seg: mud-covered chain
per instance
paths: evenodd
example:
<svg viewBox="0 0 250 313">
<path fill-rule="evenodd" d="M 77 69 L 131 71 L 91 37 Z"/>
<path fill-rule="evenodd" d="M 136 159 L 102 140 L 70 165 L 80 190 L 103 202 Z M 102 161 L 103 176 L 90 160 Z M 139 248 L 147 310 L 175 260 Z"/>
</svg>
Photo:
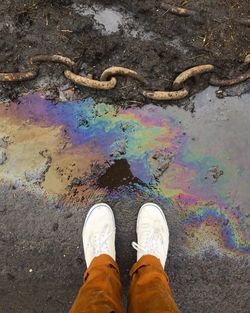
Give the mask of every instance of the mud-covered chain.
<svg viewBox="0 0 250 313">
<path fill-rule="evenodd" d="M 169 3 L 168 0 L 162 0 L 160 4 L 159 3 L 159 8 L 165 10 L 166 13 L 168 13 L 176 15 L 182 17 L 189 17 L 198 18 L 198 16 L 200 21 L 202 19 L 202 15 L 201 12 L 188 8 L 184 7 L 185 5 L 182 7 L 177 6 Z M 238 17 L 233 19 L 235 23 L 237 23 L 241 25 L 249 27 L 250 25 L 250 18 L 248 17 L 242 17 L 238 16 Z M 187 3 L 189 1 L 186 1 L 186 5 Z M 211 19 L 211 15 L 209 18 Z"/>
<path fill-rule="evenodd" d="M 117 80 L 116 76 L 120 75 L 130 77 L 142 83 L 144 87 L 147 85 L 147 81 L 139 74 L 134 70 L 123 67 L 115 66 L 107 68 L 102 74 L 99 80 L 93 79 L 92 75 L 84 76 L 77 74 L 76 67 L 76 62 L 69 58 L 61 55 L 37 55 L 30 58 L 29 63 L 31 67 L 28 71 L 12 73 L 0 73 L 0 82 L 20 82 L 35 79 L 39 73 L 39 64 L 45 62 L 51 62 L 64 64 L 69 68 L 64 71 L 65 77 L 78 85 L 84 86 L 89 88 L 101 90 L 109 90 L 115 88 L 117 84 Z M 232 78 L 225 79 L 221 79 L 214 73 L 216 70 L 214 65 L 208 64 L 204 64 L 189 68 L 184 71 L 176 77 L 173 83 L 172 90 L 168 91 L 153 91 L 143 89 L 142 94 L 147 98 L 160 101 L 161 100 L 178 100 L 187 97 L 190 93 L 188 82 L 191 78 L 196 78 L 205 73 L 211 73 L 211 76 L 209 80 L 210 85 L 221 87 L 224 86 L 231 86 L 242 82 L 250 78 L 250 53 L 245 58 L 244 62 L 233 72 L 234 74 Z"/>
</svg>

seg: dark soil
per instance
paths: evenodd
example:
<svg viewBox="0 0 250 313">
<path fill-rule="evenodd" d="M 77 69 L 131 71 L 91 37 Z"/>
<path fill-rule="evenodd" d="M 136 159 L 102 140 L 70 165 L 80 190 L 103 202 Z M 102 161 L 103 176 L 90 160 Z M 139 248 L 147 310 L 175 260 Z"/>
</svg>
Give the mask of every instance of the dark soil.
<svg viewBox="0 0 250 313">
<path fill-rule="evenodd" d="M 99 177 L 97 182 L 99 186 L 99 187 L 103 188 L 107 187 L 110 190 L 116 189 L 121 186 L 126 185 L 135 184 L 133 183 L 143 184 L 142 180 L 141 182 L 137 177 L 134 177 L 130 169 L 130 166 L 126 159 L 121 159 L 119 160 L 115 160 L 106 171 L 104 174 Z"/>
<path fill-rule="evenodd" d="M 117 0 L 84 1 L 80 0 L 23 0 L 19 1 L 11 0 L 3 0 L 0 4 L 0 10 L 2 18 L 0 25 L 0 71 L 16 71 L 28 68 L 27 60 L 31 56 L 42 53 L 49 54 L 59 53 L 70 57 L 77 61 L 78 69 L 84 74 L 92 74 L 98 79 L 103 70 L 109 66 L 116 65 L 124 66 L 137 70 L 149 80 L 147 88 L 160 89 L 171 88 L 172 82 L 176 75 L 185 69 L 192 66 L 205 63 L 211 63 L 217 66 L 217 71 L 222 77 L 226 77 L 229 72 L 240 64 L 249 51 L 250 45 L 250 27 L 239 23 L 239 18 L 248 18 L 250 11 L 250 2 L 243 0 L 232 0 L 210 1 L 196 0 L 184 1 L 186 7 L 198 12 L 195 16 L 185 17 L 176 16 L 160 8 L 161 1 L 147 0 L 143 1 Z M 105 34 L 97 28 L 93 16 L 81 16 L 72 8 L 72 4 L 93 6 L 97 4 L 107 7 L 118 7 L 122 14 L 129 14 L 131 18 L 129 25 L 131 32 L 141 26 L 145 32 L 152 32 L 153 38 L 132 37 L 125 33 L 123 24 L 118 31 L 110 34 Z M 0 90 L 2 99 L 15 98 L 21 93 L 40 87 L 47 89 L 62 87 L 69 82 L 62 76 L 63 66 L 52 64 L 41 66 L 39 78 L 33 81 L 20 84 L 16 83 L 1 84 Z M 99 92 L 77 86 L 78 97 L 92 96 L 96 99 L 111 102 L 143 104 L 150 101 L 140 95 L 140 84 L 134 81 L 121 78 L 117 88 L 109 92 L 103 91 Z M 204 75 L 204 82 L 196 88 L 204 88 L 207 84 L 208 75 Z M 183 1 L 168 1 L 177 5 L 182 5 Z M 48 96 L 55 98 L 59 95 L 56 91 Z"/>
</svg>

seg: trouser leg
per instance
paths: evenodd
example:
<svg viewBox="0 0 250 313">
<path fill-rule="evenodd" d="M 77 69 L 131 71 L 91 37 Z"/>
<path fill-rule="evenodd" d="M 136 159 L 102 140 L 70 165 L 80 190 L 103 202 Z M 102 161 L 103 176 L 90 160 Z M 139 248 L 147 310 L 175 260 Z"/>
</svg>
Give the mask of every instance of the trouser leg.
<svg viewBox="0 0 250 313">
<path fill-rule="evenodd" d="M 130 273 L 131 277 L 131 284 L 129 292 L 128 309 L 128 313 L 178 313 L 180 312 L 175 303 L 170 287 L 168 278 L 160 262 L 155 256 L 145 255 L 133 266 Z"/>
<path fill-rule="evenodd" d="M 79 292 L 69 313 L 122 313 L 122 294 L 119 270 L 117 263 L 109 256 L 103 254 L 93 259 L 93 260 L 84 275 L 84 282 Z"/>
</svg>

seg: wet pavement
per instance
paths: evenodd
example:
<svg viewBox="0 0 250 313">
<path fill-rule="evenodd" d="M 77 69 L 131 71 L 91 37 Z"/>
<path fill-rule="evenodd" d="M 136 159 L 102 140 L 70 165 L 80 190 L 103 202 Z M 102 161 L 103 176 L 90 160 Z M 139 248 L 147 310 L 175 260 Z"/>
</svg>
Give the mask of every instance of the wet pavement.
<svg viewBox="0 0 250 313">
<path fill-rule="evenodd" d="M 244 94 L 240 97 L 217 98 L 215 88 L 210 87 L 189 99 L 189 105 L 194 107 L 193 114 L 179 107 L 149 105 L 124 109 L 105 103 L 96 103 L 93 98 L 55 103 L 44 98 L 43 94 L 31 93 L 21 97 L 17 102 L 0 104 L 0 200 L 2 204 L 0 208 L 0 262 L 2 266 L 0 274 L 0 312 L 67 312 L 81 283 L 81 276 L 84 266 L 81 239 L 82 223 L 90 206 L 97 201 L 104 201 L 110 204 L 114 210 L 117 223 L 117 254 L 125 287 L 128 287 L 128 273 L 136 256 L 129 243 L 135 239 L 135 226 L 137 213 L 141 204 L 147 201 L 154 201 L 161 205 L 166 215 L 170 229 L 170 248 L 167 269 L 177 302 L 183 312 L 249 312 L 249 254 L 250 250 L 249 219 L 250 146 L 249 142 L 250 122 L 249 94 Z"/>
</svg>

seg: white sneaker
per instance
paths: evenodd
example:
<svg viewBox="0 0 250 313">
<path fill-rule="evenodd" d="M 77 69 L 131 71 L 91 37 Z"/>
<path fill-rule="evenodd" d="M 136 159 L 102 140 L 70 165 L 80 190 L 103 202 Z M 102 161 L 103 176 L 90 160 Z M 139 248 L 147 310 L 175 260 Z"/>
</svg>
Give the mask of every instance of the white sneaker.
<svg viewBox="0 0 250 313">
<path fill-rule="evenodd" d="M 169 231 L 166 219 L 164 214 L 161 208 L 157 205 L 153 203 L 145 203 L 141 208 L 138 215 L 137 222 L 137 233 L 138 243 L 133 242 L 132 245 L 137 251 L 137 262 L 143 255 L 152 255 L 158 258 L 164 269 L 166 261 L 168 252 L 169 240 Z"/>
<path fill-rule="evenodd" d="M 95 256 L 96 257 L 102 254 L 107 254 L 111 256 L 115 260 L 116 256 L 115 249 L 115 221 L 112 209 L 108 205 L 104 203 L 100 203 L 93 206 L 89 211 L 86 218 L 84 225 L 82 234 L 85 257 L 87 268 Z"/>
</svg>

